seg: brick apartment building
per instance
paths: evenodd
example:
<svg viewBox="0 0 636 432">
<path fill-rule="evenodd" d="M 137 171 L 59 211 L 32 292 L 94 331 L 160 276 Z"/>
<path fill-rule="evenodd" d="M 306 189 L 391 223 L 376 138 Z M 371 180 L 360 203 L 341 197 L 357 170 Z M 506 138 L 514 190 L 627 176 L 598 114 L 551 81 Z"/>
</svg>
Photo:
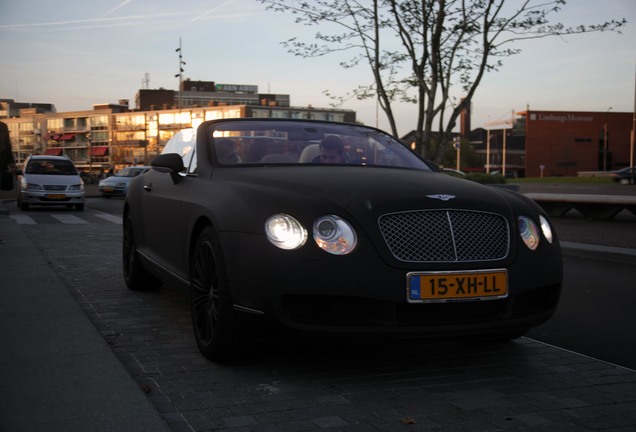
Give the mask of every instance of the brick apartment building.
<svg viewBox="0 0 636 432">
<path fill-rule="evenodd" d="M 136 109 L 129 109 L 127 100 L 120 100 L 118 104 L 98 104 L 90 111 L 57 113 L 51 104 L 22 104 L 6 99 L 0 99 L 0 117 L 9 125 L 14 152 L 20 162 L 30 153 L 63 154 L 74 160 L 81 169 L 91 171 L 112 166 L 119 167 L 138 162 L 146 163 L 159 152 L 174 133 L 182 128 L 196 126 L 202 121 L 219 118 L 246 117 L 310 118 L 350 122 L 356 122 L 355 111 L 291 106 L 289 95 L 259 93 L 256 85 L 219 84 L 214 82 L 185 80 L 179 90 L 140 90 L 136 96 Z M 630 165 L 630 137 L 634 113 L 610 112 L 540 111 L 528 110 L 511 114 L 511 119 L 496 129 L 470 129 L 470 109 L 462 115 L 460 136 L 469 143 L 481 157 L 483 164 L 471 170 L 510 173 L 521 177 L 576 176 L 579 172 L 616 170 Z M 403 140 L 409 142 L 409 134 Z"/>
<path fill-rule="evenodd" d="M 195 127 L 207 120 L 248 117 L 253 118 L 290 118 L 356 122 L 356 111 L 341 109 L 291 106 L 289 95 L 260 93 L 256 85 L 234 84 L 222 84 L 213 82 L 184 80 L 179 91 L 160 89 L 154 90 L 140 89 L 135 97 L 137 107 L 131 110 L 128 99 L 122 99 L 116 104 L 94 104 L 92 110 L 65 112 L 57 112 L 52 104 L 36 104 L 16 102 L 10 99 L 0 99 L 0 119 L 8 125 L 13 149 L 17 162 L 21 164 L 29 154 L 65 155 L 74 161 L 76 166 L 83 171 L 91 173 L 105 171 L 111 168 L 117 170 L 130 165 L 142 163 L 146 164 L 161 151 L 170 138 L 181 129 Z"/>
</svg>

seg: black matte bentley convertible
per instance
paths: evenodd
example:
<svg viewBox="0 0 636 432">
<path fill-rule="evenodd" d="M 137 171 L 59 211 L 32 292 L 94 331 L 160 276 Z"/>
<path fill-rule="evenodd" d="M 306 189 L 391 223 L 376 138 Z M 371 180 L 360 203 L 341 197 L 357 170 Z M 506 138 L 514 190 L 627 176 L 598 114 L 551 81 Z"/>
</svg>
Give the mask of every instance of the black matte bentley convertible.
<svg viewBox="0 0 636 432">
<path fill-rule="evenodd" d="M 422 337 L 469 337 L 484 336 L 507 339 L 521 336 L 530 328 L 546 321 L 557 308 L 562 280 L 561 250 L 548 218 L 536 203 L 515 192 L 444 175 L 388 134 L 374 128 L 333 122 L 274 119 L 232 119 L 203 122 L 197 129 L 180 131 L 151 163 L 153 169 L 132 180 L 124 207 L 123 265 L 126 285 L 135 290 L 157 288 L 163 283 L 190 290 L 194 333 L 199 349 L 208 359 L 221 360 L 240 355 L 260 331 L 324 335 Z"/>
</svg>

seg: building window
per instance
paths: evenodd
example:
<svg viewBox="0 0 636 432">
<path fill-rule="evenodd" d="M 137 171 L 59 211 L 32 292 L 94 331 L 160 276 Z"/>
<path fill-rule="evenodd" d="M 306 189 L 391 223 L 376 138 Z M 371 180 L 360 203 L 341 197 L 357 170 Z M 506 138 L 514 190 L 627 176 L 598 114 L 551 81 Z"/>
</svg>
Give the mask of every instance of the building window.
<svg viewBox="0 0 636 432">
<path fill-rule="evenodd" d="M 109 138 L 108 133 L 108 131 L 92 131 L 91 134 L 91 141 L 94 143 L 101 142 L 108 143 Z"/>
<path fill-rule="evenodd" d="M 159 124 L 162 125 L 171 125 L 175 123 L 175 117 L 173 113 L 163 113 L 159 114 Z"/>
<path fill-rule="evenodd" d="M 191 113 L 187 111 L 186 112 L 182 112 L 178 113 L 175 117 L 177 121 L 176 123 L 180 125 L 190 125 L 191 121 Z"/>
<path fill-rule="evenodd" d="M 222 114 L 221 110 L 215 109 L 217 110 L 209 110 L 205 112 L 205 120 L 214 120 L 222 118 Z"/>
<path fill-rule="evenodd" d="M 252 112 L 252 117 L 257 118 L 268 118 L 269 116 L 269 110 L 263 109 L 253 109 Z"/>
<path fill-rule="evenodd" d="M 32 122 L 21 122 L 23 123 L 19 123 L 19 134 L 22 135 L 26 134 L 33 133 L 34 127 Z"/>
<path fill-rule="evenodd" d="M 109 117 L 105 115 L 101 115 L 99 116 L 94 116 L 90 118 L 90 122 L 91 128 L 94 128 L 107 127 L 109 123 L 108 118 Z"/>
<path fill-rule="evenodd" d="M 273 118 L 289 118 L 289 112 L 284 110 L 273 110 L 272 113 L 271 112 Z"/>
<path fill-rule="evenodd" d="M 63 130 L 63 119 L 57 118 L 53 118 L 55 119 L 47 119 L 47 128 L 48 130 L 61 131 Z"/>
</svg>

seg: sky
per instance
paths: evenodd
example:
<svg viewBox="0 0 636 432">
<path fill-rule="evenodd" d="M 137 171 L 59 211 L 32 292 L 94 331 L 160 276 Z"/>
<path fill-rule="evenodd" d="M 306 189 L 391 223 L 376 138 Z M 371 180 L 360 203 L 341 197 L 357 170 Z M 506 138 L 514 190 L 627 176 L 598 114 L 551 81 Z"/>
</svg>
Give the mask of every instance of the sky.
<svg viewBox="0 0 636 432">
<path fill-rule="evenodd" d="M 259 92 L 289 94 L 292 106 L 330 107 L 331 101 L 324 92 L 343 96 L 359 85 L 372 82 L 368 68 L 343 69 L 339 62 L 346 58 L 337 54 L 308 59 L 289 54 L 280 43 L 295 36 L 310 42 L 318 28 L 296 24 L 292 15 L 268 11 L 257 0 L 0 0 L 0 52 L 3 58 L 0 73 L 0 97 L 23 102 L 55 104 L 58 112 L 89 110 L 97 103 L 117 103 L 121 99 L 129 99 L 133 109 L 135 95 L 140 88 L 178 90 L 179 54 L 176 50 L 180 46 L 184 67 L 183 78 L 229 84 L 258 85 Z M 500 71 L 486 74 L 473 99 L 472 127 L 486 127 L 511 118 L 512 111 L 532 110 L 633 112 L 635 103 L 636 59 L 636 0 L 570 0 L 555 19 L 567 25 L 590 24 L 625 18 L 629 22 L 621 33 L 595 33 L 549 38 L 523 42 L 521 54 L 505 59 Z M 359 122 L 388 130 L 388 123 L 373 101 L 350 100 L 339 107 L 356 111 Z M 414 104 L 399 104 L 396 108 L 399 134 L 403 135 L 415 128 L 416 112 Z M 460 88 L 452 93 L 458 98 L 462 96 Z"/>
</svg>

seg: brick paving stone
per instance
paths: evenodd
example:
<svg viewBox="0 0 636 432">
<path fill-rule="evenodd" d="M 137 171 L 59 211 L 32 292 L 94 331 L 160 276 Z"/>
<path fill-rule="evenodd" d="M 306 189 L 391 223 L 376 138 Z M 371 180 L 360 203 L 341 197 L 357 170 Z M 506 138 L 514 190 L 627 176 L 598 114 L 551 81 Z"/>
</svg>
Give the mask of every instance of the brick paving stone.
<svg viewBox="0 0 636 432">
<path fill-rule="evenodd" d="M 99 236 L 100 249 L 86 246 L 97 238 L 85 239 L 90 233 L 86 227 L 51 232 L 36 228 L 32 232 L 43 252 L 49 251 L 61 241 L 69 241 L 88 251 L 82 255 L 62 252 L 48 258 L 95 326 L 139 385 L 149 388 L 147 395 L 175 432 L 239 431 L 260 432 L 344 431 L 357 432 L 425 431 L 430 432 L 517 430 L 529 431 L 632 430 L 636 427 L 636 372 L 526 339 L 504 344 L 473 343 L 429 344 L 378 344 L 370 346 L 320 346 L 288 344 L 264 349 L 261 356 L 232 364 L 212 364 L 199 354 L 192 333 L 187 294 L 165 286 L 155 292 L 134 292 L 126 289 L 119 269 L 121 229 L 104 227 Z M 400 421 L 410 417 L 417 423 L 407 426 Z"/>
</svg>

